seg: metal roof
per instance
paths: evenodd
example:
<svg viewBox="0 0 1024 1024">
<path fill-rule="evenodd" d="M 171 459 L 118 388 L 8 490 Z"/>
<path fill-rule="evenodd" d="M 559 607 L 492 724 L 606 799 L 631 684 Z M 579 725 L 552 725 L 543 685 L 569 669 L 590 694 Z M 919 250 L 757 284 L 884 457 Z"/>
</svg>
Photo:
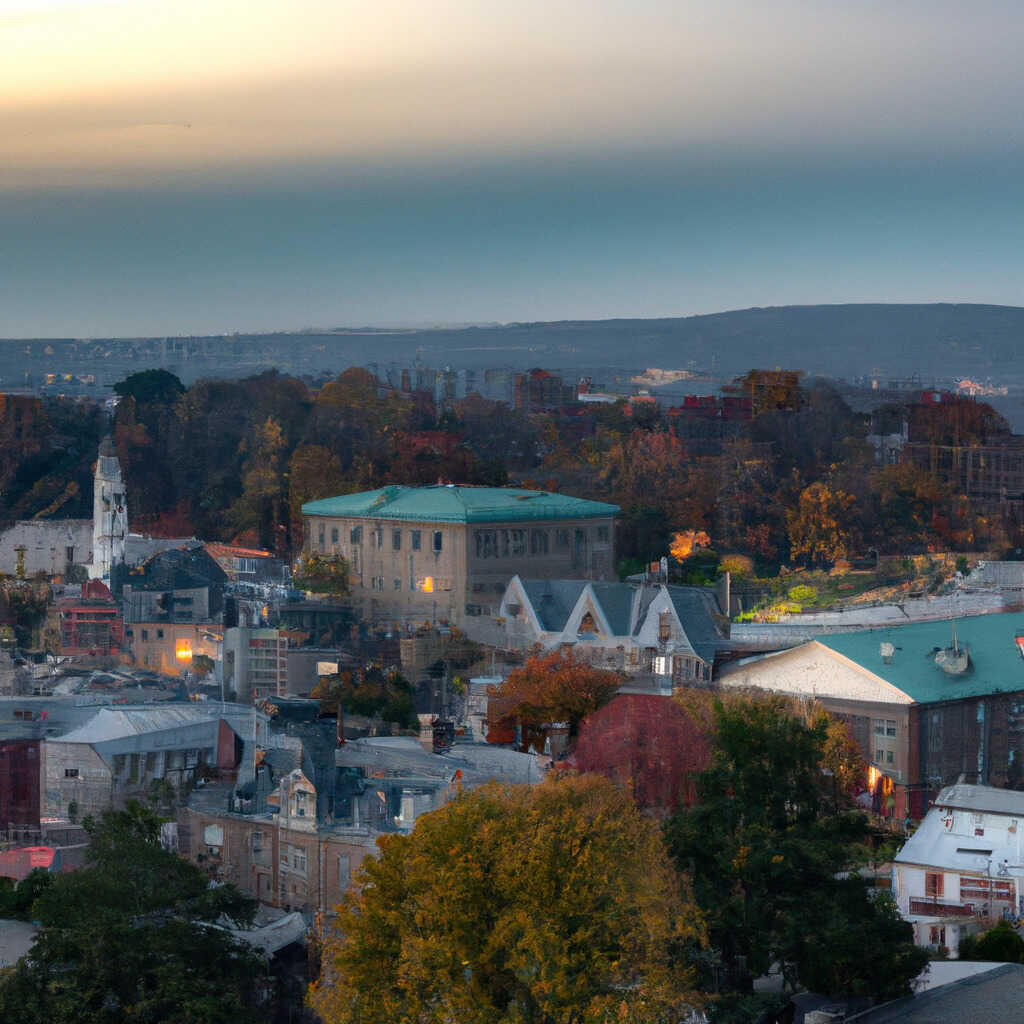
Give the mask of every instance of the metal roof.
<svg viewBox="0 0 1024 1024">
<path fill-rule="evenodd" d="M 956 619 L 957 644 L 969 647 L 971 666 L 962 676 L 950 676 L 937 666 L 932 657 L 934 650 L 949 647 L 951 640 L 951 624 L 948 620 L 936 621 L 836 635 L 818 636 L 817 642 L 842 655 L 903 691 L 916 703 L 925 703 L 1024 690 L 1024 663 L 1015 641 L 1016 632 L 1024 630 L 1024 614 L 1004 613 Z M 884 662 L 879 647 L 885 641 L 895 647 L 891 665 Z"/>
<path fill-rule="evenodd" d="M 442 485 L 425 487 L 391 485 L 377 490 L 333 497 L 305 503 L 301 508 L 304 515 L 408 521 L 474 523 L 577 519 L 614 516 L 620 512 L 619 506 L 549 492 L 517 489 Z"/>
<path fill-rule="evenodd" d="M 966 783 L 958 783 L 943 788 L 933 803 L 937 806 L 1007 815 L 1024 819 L 1024 792 Z"/>
<path fill-rule="evenodd" d="M 101 743 L 126 737 L 213 721 L 214 717 L 190 705 L 171 707 L 163 706 L 151 709 L 126 710 L 104 707 L 99 709 L 96 715 L 83 725 L 57 738 L 58 743 Z"/>
</svg>

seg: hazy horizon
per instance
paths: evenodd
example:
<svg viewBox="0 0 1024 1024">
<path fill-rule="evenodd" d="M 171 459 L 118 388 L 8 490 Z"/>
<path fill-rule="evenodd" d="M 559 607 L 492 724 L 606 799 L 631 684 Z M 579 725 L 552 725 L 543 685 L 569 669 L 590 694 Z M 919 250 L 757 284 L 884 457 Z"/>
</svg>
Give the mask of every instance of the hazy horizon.
<svg viewBox="0 0 1024 1024">
<path fill-rule="evenodd" d="M 0 74 L 0 337 L 147 336 L 293 330 L 305 325 L 494 322 L 685 316 L 758 306 L 852 302 L 974 302 L 1018 305 L 1024 273 L 1017 177 L 1024 144 L 1017 48 L 1024 10 L 996 0 L 971 5 L 909 0 L 899 5 L 718 2 L 527 0 L 513 7 L 460 0 L 385 0 L 371 8 L 347 2 L 297 0 L 286 9 L 264 0 L 7 0 L 0 8 L 0 35 L 8 55 Z"/>
</svg>

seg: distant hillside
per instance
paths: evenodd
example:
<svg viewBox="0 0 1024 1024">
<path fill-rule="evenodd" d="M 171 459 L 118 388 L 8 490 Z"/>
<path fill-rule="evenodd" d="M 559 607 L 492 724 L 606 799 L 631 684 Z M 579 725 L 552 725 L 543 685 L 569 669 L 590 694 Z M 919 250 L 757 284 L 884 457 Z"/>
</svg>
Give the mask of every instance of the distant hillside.
<svg viewBox="0 0 1024 1024">
<path fill-rule="evenodd" d="M 419 356 L 427 367 L 543 366 L 570 370 L 608 366 L 632 369 L 648 367 L 713 369 L 719 377 L 738 374 L 752 367 L 781 366 L 846 377 L 876 372 L 893 377 L 919 374 L 923 381 L 968 375 L 1024 384 L 1024 308 L 965 304 L 852 304 L 757 308 L 683 318 L 559 322 L 394 331 L 352 328 L 323 331 L 190 338 L 13 340 L 0 343 L 1 387 L 22 383 L 25 374 L 93 373 L 108 383 L 138 369 L 163 366 L 179 374 L 187 383 L 201 376 L 240 377 L 274 367 L 286 373 L 335 372 L 350 365 L 399 363 L 408 366 Z"/>
<path fill-rule="evenodd" d="M 692 362 L 707 370 L 714 359 L 719 373 L 740 373 L 753 366 L 799 367 L 809 372 L 848 376 L 879 370 L 884 374 L 906 376 L 917 373 L 925 378 L 969 375 L 1024 378 L 1024 308 L 981 305 L 931 304 L 852 304 L 757 308 L 684 318 L 644 320 L 581 321 L 511 325 L 495 328 L 469 328 L 458 331 L 423 331 L 402 338 L 427 350 L 477 357 L 483 348 L 528 360 L 568 366 L 575 363 L 680 367 Z"/>
</svg>

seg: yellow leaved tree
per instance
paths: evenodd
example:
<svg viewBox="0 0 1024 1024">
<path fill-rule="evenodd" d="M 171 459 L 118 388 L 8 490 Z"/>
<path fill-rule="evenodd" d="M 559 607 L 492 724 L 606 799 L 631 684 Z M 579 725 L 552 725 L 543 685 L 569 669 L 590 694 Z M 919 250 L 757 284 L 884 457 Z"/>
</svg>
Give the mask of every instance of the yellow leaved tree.
<svg viewBox="0 0 1024 1024">
<path fill-rule="evenodd" d="M 311 988 L 309 1002 L 328 1024 L 443 1024 L 511 1024 L 526 1021 L 569 1023 L 682 1020 L 700 1005 L 684 949 L 704 942 L 700 914 L 668 862 L 657 823 L 641 815 L 628 795 L 596 775 L 547 780 L 538 786 L 485 786 L 420 819 L 413 834 L 382 838 L 379 858 L 363 861 L 359 888 L 339 906 L 336 931 L 324 942 L 322 976 Z"/>
</svg>

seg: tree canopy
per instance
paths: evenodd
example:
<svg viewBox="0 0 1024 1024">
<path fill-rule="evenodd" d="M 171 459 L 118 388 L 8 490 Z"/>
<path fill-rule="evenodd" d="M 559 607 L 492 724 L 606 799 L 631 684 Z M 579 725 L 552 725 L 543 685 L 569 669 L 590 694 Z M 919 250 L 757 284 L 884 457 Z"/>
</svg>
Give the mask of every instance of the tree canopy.
<svg viewBox="0 0 1024 1024">
<path fill-rule="evenodd" d="M 381 839 L 379 858 L 363 861 L 360 890 L 350 893 L 338 910 L 337 930 L 325 943 L 322 975 L 311 991 L 311 1006 L 330 1024 L 440 1024 L 454 1020 L 462 1024 L 587 1024 L 591 1022 L 677 1020 L 698 1003 L 683 953 L 703 938 L 700 916 L 667 859 L 658 830 L 613 783 L 591 776 L 578 776 L 518 787 L 487 786 L 421 818 L 412 834 Z"/>
<path fill-rule="evenodd" d="M 525 724 L 536 726 L 556 722 L 569 722 L 570 735 L 575 735 L 582 720 L 589 714 L 610 702 L 618 690 L 624 677 L 619 673 L 594 667 L 558 652 L 543 656 L 533 656 L 522 665 L 512 670 L 492 695 L 501 700 L 505 715 L 518 718 Z"/>
<path fill-rule="evenodd" d="M 666 837 L 678 867 L 692 874 L 695 897 L 707 917 L 711 945 L 721 966 L 717 986 L 724 991 L 749 991 L 751 980 L 779 963 L 787 980 L 833 996 L 868 995 L 886 999 L 909 993 L 909 985 L 928 957 L 913 945 L 911 927 L 901 920 L 889 894 L 874 890 L 853 869 L 873 833 L 867 817 L 851 808 L 850 791 L 858 773 L 857 756 L 842 726 L 815 709 L 803 712 L 780 697 L 741 697 L 712 702 L 712 765 L 698 777 L 698 803 L 680 810 L 666 825 Z M 717 987 L 710 973 L 703 983 Z"/>
<path fill-rule="evenodd" d="M 251 921 L 255 905 L 232 886 L 210 887 L 208 878 L 195 866 L 160 847 L 158 817 L 136 802 L 123 811 L 106 811 L 100 820 L 85 819 L 90 838 L 86 868 L 58 876 L 38 896 L 31 911 L 42 926 L 30 951 L 0 985 L 0 1019 L 30 1024 L 150 1024 L 172 1020 L 194 1024 L 223 1024 L 267 1019 L 254 1001 L 259 978 L 267 973 L 263 959 L 223 927 L 225 920 L 241 924 Z"/>
</svg>

